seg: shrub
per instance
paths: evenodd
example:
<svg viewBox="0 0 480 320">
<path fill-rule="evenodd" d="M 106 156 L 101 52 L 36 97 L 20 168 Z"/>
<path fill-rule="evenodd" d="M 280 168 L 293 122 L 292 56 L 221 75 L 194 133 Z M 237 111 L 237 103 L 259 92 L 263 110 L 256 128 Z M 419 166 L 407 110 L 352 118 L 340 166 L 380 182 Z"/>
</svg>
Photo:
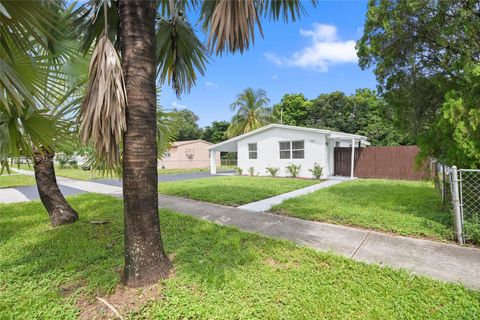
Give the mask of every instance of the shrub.
<svg viewBox="0 0 480 320">
<path fill-rule="evenodd" d="M 315 163 L 312 169 L 309 169 L 309 170 L 313 175 L 315 179 L 319 180 L 321 177 L 323 173 L 323 169 L 319 164 Z"/>
<path fill-rule="evenodd" d="M 248 168 L 248 172 L 250 176 L 254 176 L 255 174 L 254 170 L 255 172 L 255 170 L 253 166 L 252 166 Z"/>
<path fill-rule="evenodd" d="M 64 155 L 59 155 L 61 156 L 58 156 L 57 160 L 59 164 L 59 167 L 62 168 L 66 168 L 67 165 L 69 161 L 69 158 L 68 157 Z"/>
<path fill-rule="evenodd" d="M 269 174 L 273 177 L 276 177 L 278 173 L 279 169 L 280 168 L 272 167 L 267 167 L 266 169 Z"/>
<path fill-rule="evenodd" d="M 290 176 L 294 178 L 299 176 L 301 165 L 300 165 L 291 164 L 286 167 L 287 172 L 291 175 Z"/>
<path fill-rule="evenodd" d="M 470 220 L 465 220 L 464 223 L 464 228 L 467 240 L 468 240 L 475 244 L 480 244 L 480 221 L 477 220 L 479 219 L 472 219 Z"/>
<path fill-rule="evenodd" d="M 236 167 L 235 170 L 236 174 L 241 176 L 243 173 L 243 172 L 242 168 L 238 167 Z"/>
<path fill-rule="evenodd" d="M 71 159 L 68 163 L 71 168 L 78 169 L 78 165 L 77 161 L 72 159 L 72 161 Z"/>
</svg>

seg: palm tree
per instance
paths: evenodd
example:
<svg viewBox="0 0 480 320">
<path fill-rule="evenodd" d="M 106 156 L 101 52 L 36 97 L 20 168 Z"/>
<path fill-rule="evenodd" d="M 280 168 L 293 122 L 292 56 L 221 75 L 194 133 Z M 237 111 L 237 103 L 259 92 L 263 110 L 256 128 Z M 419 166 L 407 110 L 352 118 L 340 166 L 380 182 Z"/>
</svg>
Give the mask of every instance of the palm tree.
<svg viewBox="0 0 480 320">
<path fill-rule="evenodd" d="M 76 52 L 72 42 L 63 34 L 67 20 L 60 1 L 53 0 L 12 2 L 1 0 L 0 5 L 0 33 L 3 39 L 0 43 L 0 85 L 6 94 L 0 101 L 0 166 L 5 167 L 9 170 L 9 159 L 25 156 L 33 159 L 35 176 L 40 197 L 50 217 L 51 222 L 54 226 L 75 222 L 78 218 L 76 211 L 68 204 L 57 185 L 53 166 L 54 146 L 58 142 L 57 137 L 65 134 L 65 125 L 52 110 L 63 99 L 68 90 L 65 84 L 65 75 L 62 70 L 71 54 Z"/>
<path fill-rule="evenodd" d="M 267 97 L 266 91 L 262 89 L 255 90 L 251 88 L 247 88 L 242 93 L 238 95 L 236 101 L 230 105 L 231 110 L 236 112 L 232 119 L 227 131 L 228 138 L 231 138 L 254 130 L 266 125 L 271 122 L 272 109 L 266 107 L 270 101 Z"/>
<path fill-rule="evenodd" d="M 79 29 L 85 40 L 83 49 L 88 49 L 95 40 L 100 38 L 105 11 L 108 16 L 109 37 L 117 48 L 121 49 L 121 59 L 128 103 L 125 111 L 126 119 L 126 128 L 124 132 L 122 161 L 123 167 L 124 214 L 125 228 L 125 258 L 124 283 L 130 286 L 140 286 L 152 283 L 165 276 L 170 268 L 171 264 L 163 249 L 158 213 L 157 172 L 157 146 L 155 141 L 156 127 L 155 115 L 156 105 L 155 83 L 157 78 L 162 83 L 167 82 L 172 85 L 178 95 L 190 89 L 195 83 L 197 73 L 203 73 L 208 58 L 207 51 L 197 37 L 185 14 L 188 9 L 200 9 L 200 19 L 204 30 L 208 35 L 208 47 L 217 54 L 246 50 L 254 40 L 255 29 L 262 31 L 259 17 L 263 15 L 277 21 L 282 17 L 285 21 L 297 19 L 305 10 L 299 0 L 252 0 L 240 1 L 220 0 L 199 2 L 195 1 L 163 0 L 148 2 L 141 0 L 120 0 L 118 4 L 119 15 L 115 17 L 117 2 L 112 2 L 113 10 L 105 10 L 102 0 L 86 3 L 82 16 L 83 22 L 78 23 Z M 92 12 L 97 18 L 90 19 Z M 116 29 L 117 21 L 121 31 Z"/>
</svg>

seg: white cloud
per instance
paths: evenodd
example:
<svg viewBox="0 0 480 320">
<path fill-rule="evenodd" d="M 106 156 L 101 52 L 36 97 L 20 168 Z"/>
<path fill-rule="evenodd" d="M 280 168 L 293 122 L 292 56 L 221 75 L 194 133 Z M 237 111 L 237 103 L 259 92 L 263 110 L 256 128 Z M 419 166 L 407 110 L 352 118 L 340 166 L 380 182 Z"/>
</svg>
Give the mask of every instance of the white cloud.
<svg viewBox="0 0 480 320">
<path fill-rule="evenodd" d="M 219 85 L 215 83 L 208 81 L 206 81 L 205 84 L 206 87 L 211 88 L 219 88 Z"/>
<path fill-rule="evenodd" d="M 304 37 L 311 38 L 311 43 L 306 47 L 299 51 L 295 52 L 289 57 L 283 57 L 273 53 L 264 53 L 267 59 L 280 66 L 300 67 L 307 69 L 313 69 L 322 72 L 326 72 L 331 65 L 343 63 L 357 63 L 357 57 L 355 48 L 356 40 L 351 40 L 343 41 L 338 37 L 336 26 L 315 23 L 312 30 L 300 29 L 300 34 Z"/>
<path fill-rule="evenodd" d="M 187 105 L 179 103 L 180 102 L 175 101 L 172 103 L 172 107 L 178 109 L 183 109 L 187 108 Z"/>
</svg>

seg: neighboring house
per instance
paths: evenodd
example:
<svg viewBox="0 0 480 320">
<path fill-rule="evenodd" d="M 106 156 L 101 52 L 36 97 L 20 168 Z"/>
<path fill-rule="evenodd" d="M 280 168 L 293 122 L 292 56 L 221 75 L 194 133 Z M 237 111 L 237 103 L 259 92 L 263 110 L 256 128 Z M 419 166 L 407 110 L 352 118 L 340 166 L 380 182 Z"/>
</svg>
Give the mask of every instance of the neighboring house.
<svg viewBox="0 0 480 320">
<path fill-rule="evenodd" d="M 163 158 L 158 161 L 158 167 L 165 169 L 177 169 L 200 168 L 205 168 L 209 167 L 210 161 L 209 156 L 210 154 L 208 150 L 213 144 L 203 140 L 192 140 L 190 141 L 184 141 L 174 142 L 169 150 L 165 154 Z M 218 153 L 215 160 L 218 165 L 220 165 L 220 154 Z"/>
<path fill-rule="evenodd" d="M 290 164 L 301 165 L 300 177 L 312 178 L 312 174 L 309 170 L 317 163 L 323 168 L 323 177 L 334 175 L 334 147 L 364 147 L 370 144 L 364 136 L 320 129 L 291 126 L 276 124 L 271 124 L 266 126 L 217 144 L 210 147 L 211 157 L 211 173 L 216 174 L 217 156 L 218 152 L 237 152 L 238 166 L 245 174 L 249 167 L 254 167 L 255 173 L 259 175 L 268 175 L 266 167 L 276 167 L 280 169 L 279 176 L 287 176 L 286 166 Z M 353 153 L 355 148 L 351 148 Z M 353 177 L 353 170 L 351 176 Z"/>
</svg>

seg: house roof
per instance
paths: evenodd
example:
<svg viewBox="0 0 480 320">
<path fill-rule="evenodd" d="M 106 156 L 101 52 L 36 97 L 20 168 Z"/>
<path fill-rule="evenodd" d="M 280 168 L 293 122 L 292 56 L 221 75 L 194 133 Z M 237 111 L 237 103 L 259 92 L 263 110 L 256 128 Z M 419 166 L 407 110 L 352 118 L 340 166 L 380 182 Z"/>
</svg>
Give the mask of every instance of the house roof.
<svg viewBox="0 0 480 320">
<path fill-rule="evenodd" d="M 270 124 L 268 125 L 252 131 L 219 143 L 214 145 L 209 148 L 210 150 L 214 150 L 219 148 L 225 145 L 225 147 L 233 142 L 236 142 L 246 137 L 265 131 L 275 128 L 289 129 L 291 130 L 320 133 L 328 135 L 330 138 L 339 139 L 355 139 L 363 141 L 369 145 L 367 137 L 359 135 L 340 132 L 330 130 L 313 128 L 293 126 L 288 125 L 274 124 Z"/>
<path fill-rule="evenodd" d="M 213 145 L 213 144 L 207 141 L 200 139 L 196 139 L 198 140 L 179 141 L 175 142 L 172 143 L 172 148 L 174 148 L 185 145 L 194 143 L 201 142 L 211 145 Z"/>
</svg>

